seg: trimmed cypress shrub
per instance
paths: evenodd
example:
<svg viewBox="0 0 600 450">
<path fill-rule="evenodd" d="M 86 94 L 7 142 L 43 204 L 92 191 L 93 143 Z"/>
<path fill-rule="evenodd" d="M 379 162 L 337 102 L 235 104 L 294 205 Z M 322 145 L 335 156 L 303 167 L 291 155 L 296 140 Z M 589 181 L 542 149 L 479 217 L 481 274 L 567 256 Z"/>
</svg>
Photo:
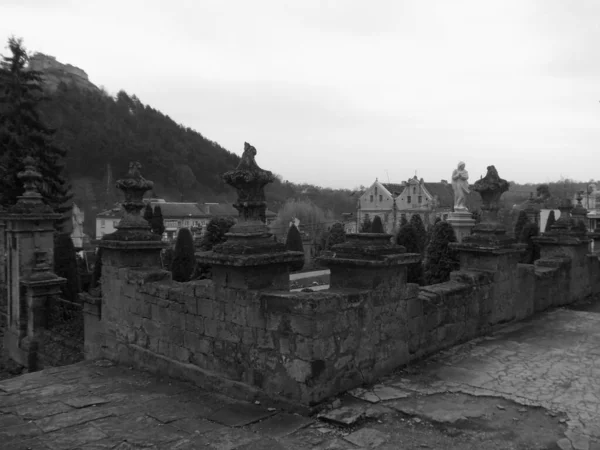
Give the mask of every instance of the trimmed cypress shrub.
<svg viewBox="0 0 600 450">
<path fill-rule="evenodd" d="M 520 239 L 522 239 L 522 232 L 526 224 L 530 223 L 529 222 L 527 215 L 523 209 L 519 213 L 514 229 L 514 236 L 517 240 L 519 242 L 524 242 Z"/>
<path fill-rule="evenodd" d="M 371 229 L 370 233 L 379 233 L 383 234 L 384 233 L 384 229 L 383 224 L 380 217 L 379 216 L 375 216 L 373 220 Z"/>
<path fill-rule="evenodd" d="M 361 225 L 360 232 L 363 233 L 370 233 L 372 229 L 372 222 L 369 216 L 365 216 L 363 221 Z"/>
<path fill-rule="evenodd" d="M 401 227 L 396 237 L 396 243 L 406 248 L 406 253 L 420 253 L 419 242 L 419 238 L 415 229 L 412 224 L 409 223 Z M 413 264 L 410 264 L 407 269 L 407 282 L 421 284 L 423 283 L 423 268 L 421 262 Z"/>
<path fill-rule="evenodd" d="M 448 281 L 451 272 L 459 269 L 459 264 L 457 252 L 449 247 L 449 243 L 457 241 L 455 233 L 451 225 L 444 221 L 440 221 L 434 226 L 431 240 L 426 251 L 426 262 L 424 268 L 424 277 L 426 285 L 436 284 Z"/>
<path fill-rule="evenodd" d="M 404 226 L 408 224 L 408 220 L 407 220 L 405 215 L 403 215 L 405 214 L 401 215 L 400 223 L 400 227 Z"/>
<path fill-rule="evenodd" d="M 304 250 L 300 233 L 296 226 L 292 225 L 289 229 L 287 234 L 285 246 L 286 250 L 291 251 L 296 251 L 304 253 Z M 290 271 L 294 272 L 299 271 L 303 268 L 304 264 L 304 260 L 299 263 L 295 264 L 290 264 Z"/>
<path fill-rule="evenodd" d="M 551 210 L 548 217 L 544 231 L 544 232 L 548 232 L 551 231 L 551 227 L 556 221 L 554 210 Z"/>
<path fill-rule="evenodd" d="M 527 248 L 525 252 L 521 255 L 520 262 L 527 264 L 532 264 L 540 258 L 540 249 L 538 244 L 534 242 L 532 238 L 539 235 L 539 228 L 537 224 L 529 222 L 525 224 L 522 230 L 520 238 L 520 242 L 527 244 Z"/>
<path fill-rule="evenodd" d="M 147 221 L 150 226 L 152 226 L 153 212 L 152 207 L 150 203 L 147 203 L 144 210 L 143 218 Z"/>
<path fill-rule="evenodd" d="M 206 230 L 200 241 L 200 249 L 203 251 L 211 251 L 213 247 L 226 241 L 228 239 L 225 235 L 235 223 L 234 219 L 227 217 L 216 217 L 211 219 L 207 225 Z"/>
<path fill-rule="evenodd" d="M 151 226 L 152 232 L 160 236 L 162 236 L 165 230 L 164 222 L 161 209 L 159 205 L 156 205 L 154 208 Z"/>
<path fill-rule="evenodd" d="M 427 232 L 424 225 L 422 220 L 419 214 L 414 214 L 411 218 L 409 223 L 413 228 L 416 235 L 418 247 L 417 253 L 421 253 L 423 255 L 425 251 L 427 239 Z"/>
<path fill-rule="evenodd" d="M 332 225 L 327 243 L 327 249 L 331 249 L 334 245 L 342 243 L 346 241 L 346 236 L 343 224 L 338 222 Z"/>
<path fill-rule="evenodd" d="M 172 276 L 174 281 L 182 282 L 186 282 L 190 280 L 194 271 L 195 264 L 195 260 L 193 236 L 191 232 L 188 228 L 183 228 L 178 231 L 171 268 Z"/>
<path fill-rule="evenodd" d="M 78 302 L 78 294 L 80 291 L 80 281 L 79 272 L 76 259 L 76 252 L 71 238 L 68 233 L 56 233 L 54 236 L 54 270 L 57 275 L 67 279 L 66 283 L 62 287 L 62 293 L 65 299 L 74 302 Z"/>
</svg>

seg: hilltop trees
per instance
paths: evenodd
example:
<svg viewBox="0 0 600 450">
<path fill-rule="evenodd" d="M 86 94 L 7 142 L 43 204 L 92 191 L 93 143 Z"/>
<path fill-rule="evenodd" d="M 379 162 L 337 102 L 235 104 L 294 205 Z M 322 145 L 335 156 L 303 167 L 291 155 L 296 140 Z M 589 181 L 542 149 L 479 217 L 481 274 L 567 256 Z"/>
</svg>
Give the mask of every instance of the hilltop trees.
<svg viewBox="0 0 600 450">
<path fill-rule="evenodd" d="M 21 39 L 9 38 L 8 45 L 11 55 L 1 57 L 0 66 L 0 203 L 5 206 L 16 204 L 18 196 L 22 194 L 23 188 L 17 177 L 18 172 L 23 169 L 22 161 L 25 156 L 31 156 L 36 159 L 43 181 L 39 189 L 44 202 L 64 216 L 71 208 L 71 201 L 70 185 L 64 175 L 64 159 L 67 151 L 56 143 L 54 136 L 56 131 L 46 126 L 39 113 L 39 106 L 45 99 L 42 93 L 42 80 L 40 72 L 29 70 L 26 67 L 28 56 Z M 66 217 L 57 226 L 65 221 Z"/>
<path fill-rule="evenodd" d="M 456 251 L 450 248 L 449 244 L 457 241 L 454 231 L 451 225 L 444 221 L 440 221 L 434 225 L 431 239 L 426 251 L 426 261 L 424 267 L 424 272 L 425 284 L 430 285 L 444 282 L 449 280 L 450 272 L 460 269 Z"/>
<path fill-rule="evenodd" d="M 195 263 L 195 258 L 193 237 L 191 231 L 187 228 L 183 228 L 178 231 L 176 240 L 173 258 L 171 266 L 172 277 L 174 281 L 185 282 L 190 280 L 194 271 Z"/>
<path fill-rule="evenodd" d="M 324 211 L 316 205 L 311 200 L 303 200 L 299 201 L 293 200 L 288 200 L 279 211 L 276 219 L 270 226 L 271 231 L 281 242 L 289 232 L 289 225 L 294 219 L 298 219 L 304 234 L 309 237 L 314 244 L 320 243 L 327 229 L 329 223 L 333 222 L 333 214 L 329 211 Z"/>
</svg>

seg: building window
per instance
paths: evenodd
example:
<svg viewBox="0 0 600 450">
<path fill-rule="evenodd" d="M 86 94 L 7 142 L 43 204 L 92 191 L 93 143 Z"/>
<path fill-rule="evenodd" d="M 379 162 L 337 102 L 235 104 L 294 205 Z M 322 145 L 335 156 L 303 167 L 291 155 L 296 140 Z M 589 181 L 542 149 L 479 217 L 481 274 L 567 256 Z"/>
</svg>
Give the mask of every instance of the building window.
<svg viewBox="0 0 600 450">
<path fill-rule="evenodd" d="M 409 204 L 413 203 L 411 201 L 411 196 L 407 196 L 407 203 Z"/>
<path fill-rule="evenodd" d="M 418 203 L 421 204 L 422 202 L 422 196 L 418 196 Z"/>
<path fill-rule="evenodd" d="M 380 193 L 379 198 L 380 203 L 382 200 L 382 196 Z"/>
<path fill-rule="evenodd" d="M 105 228 L 105 220 L 101 220 L 101 228 Z"/>
<path fill-rule="evenodd" d="M 373 202 L 373 197 L 374 199 L 373 195 L 370 195 L 370 202 Z"/>
<path fill-rule="evenodd" d="M 413 194 L 417 193 L 416 192 L 416 188 L 414 186 L 413 188 Z"/>
<path fill-rule="evenodd" d="M 378 189 L 376 186 L 374 190 L 375 194 L 376 196 L 378 193 Z"/>
</svg>

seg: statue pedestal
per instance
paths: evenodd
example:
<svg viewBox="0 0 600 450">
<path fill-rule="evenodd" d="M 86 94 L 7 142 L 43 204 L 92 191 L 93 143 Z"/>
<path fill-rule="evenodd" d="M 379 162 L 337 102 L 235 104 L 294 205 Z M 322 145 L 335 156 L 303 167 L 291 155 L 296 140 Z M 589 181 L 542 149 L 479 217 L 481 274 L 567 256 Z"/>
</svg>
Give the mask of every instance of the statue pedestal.
<svg viewBox="0 0 600 450">
<path fill-rule="evenodd" d="M 465 236 L 469 236 L 473 227 L 475 226 L 475 221 L 472 217 L 472 215 L 469 211 L 465 209 L 456 211 L 449 214 L 447 221 L 453 228 L 459 243 L 462 243 Z"/>
</svg>

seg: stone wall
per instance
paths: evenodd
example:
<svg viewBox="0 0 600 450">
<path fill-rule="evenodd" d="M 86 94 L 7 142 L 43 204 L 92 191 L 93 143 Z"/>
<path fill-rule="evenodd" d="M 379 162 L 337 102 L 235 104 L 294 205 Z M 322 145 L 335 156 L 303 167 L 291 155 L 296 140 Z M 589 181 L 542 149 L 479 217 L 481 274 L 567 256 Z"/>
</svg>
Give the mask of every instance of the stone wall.
<svg viewBox="0 0 600 450">
<path fill-rule="evenodd" d="M 600 292 L 600 266 L 597 255 L 589 255 L 582 246 L 548 254 L 534 265 L 518 264 L 518 251 L 463 253 L 460 270 L 453 273 L 449 282 L 423 287 L 405 283 L 404 269 L 381 270 L 378 284 L 371 289 L 358 288 L 362 279 L 376 279 L 372 269 L 362 268 L 335 273 L 330 290 L 315 292 L 289 292 L 271 289 L 243 289 L 245 281 L 225 280 L 173 283 L 168 272 L 140 267 L 129 268 L 120 266 L 115 258 L 109 257 L 103 266 L 101 313 L 89 314 L 86 323 L 86 352 L 88 358 L 104 357 L 186 379 L 248 399 L 267 398 L 278 400 L 290 406 L 312 406 L 333 395 L 374 380 L 406 363 L 489 332 L 494 325 L 513 320 L 521 320 L 549 307 L 560 306 Z"/>
</svg>

